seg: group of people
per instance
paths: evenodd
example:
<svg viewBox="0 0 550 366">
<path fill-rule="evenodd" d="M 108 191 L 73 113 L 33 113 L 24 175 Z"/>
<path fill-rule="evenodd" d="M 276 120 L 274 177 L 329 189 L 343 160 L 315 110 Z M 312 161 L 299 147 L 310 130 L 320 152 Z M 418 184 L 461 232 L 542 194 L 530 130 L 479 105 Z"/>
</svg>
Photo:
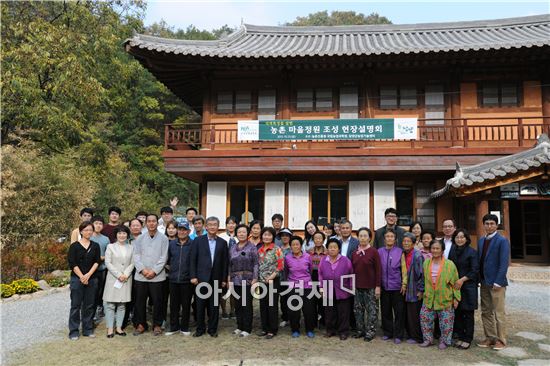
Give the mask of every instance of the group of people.
<svg viewBox="0 0 550 366">
<path fill-rule="evenodd" d="M 505 313 L 504 309 L 510 246 L 509 241 L 497 232 L 498 218 L 490 213 L 482 217 L 486 235 L 478 239 L 478 251 L 471 247 L 471 238 L 466 229 L 457 228 L 453 219 L 442 221 L 443 237 L 439 238 L 419 222 L 413 222 L 407 231 L 397 225 L 398 215 L 394 208 L 385 210 L 386 225 L 373 232 L 368 227 L 360 227 L 353 236 L 352 222 L 345 219 L 319 229 L 315 221 L 308 221 L 304 228 L 304 238 L 283 227 L 284 219 L 281 214 L 273 214 L 271 227 L 257 220 L 245 225 L 232 216 L 225 220 L 225 232 L 219 233 L 220 222 L 217 217 L 203 218 L 194 207 L 187 209 L 185 220 L 174 221 L 172 207 L 161 208 L 160 216 L 139 211 L 130 222 L 120 223 L 121 209 L 110 207 L 108 224 L 86 207 L 81 212 L 82 223 L 72 234 L 68 258 L 71 271 L 71 306 L 69 322 L 69 338 L 79 339 L 81 323 L 83 336 L 94 337 L 94 317 L 105 315 L 107 337 L 124 336 L 127 323 L 133 322 L 135 336 L 148 331 L 147 308 L 152 306 L 152 331 L 154 335 L 179 333 L 199 337 L 207 333 L 212 337 L 218 337 L 219 307 L 222 306 L 222 318 L 236 318 L 235 336 L 246 337 L 252 334 L 254 297 L 259 299 L 261 326 L 258 336 L 270 339 L 276 336 L 280 327 L 290 326 L 292 338 L 300 337 L 302 315 L 306 337 L 314 338 L 316 329 L 325 328 L 324 337 L 375 339 L 380 307 L 382 339 L 398 344 L 404 341 L 424 347 L 433 346 L 435 338 L 439 338 L 439 350 L 452 346 L 467 350 L 474 340 L 474 311 L 478 306 L 478 286 L 480 291 L 484 338 L 477 346 L 499 350 L 506 347 Z"/>
</svg>

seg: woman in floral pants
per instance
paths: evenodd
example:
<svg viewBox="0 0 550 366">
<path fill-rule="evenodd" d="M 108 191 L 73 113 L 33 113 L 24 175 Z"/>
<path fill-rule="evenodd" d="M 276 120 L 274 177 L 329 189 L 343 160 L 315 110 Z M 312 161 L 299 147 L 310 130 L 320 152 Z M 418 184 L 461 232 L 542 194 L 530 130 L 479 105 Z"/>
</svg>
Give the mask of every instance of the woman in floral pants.
<svg viewBox="0 0 550 366">
<path fill-rule="evenodd" d="M 419 346 L 424 347 L 431 346 L 433 341 L 433 333 L 435 316 L 439 318 L 441 334 L 439 349 L 442 350 L 451 345 L 454 319 L 454 310 L 458 305 L 461 298 L 460 290 L 454 289 L 454 284 L 458 279 L 458 273 L 455 264 L 451 261 L 445 259 L 442 255 L 445 248 L 445 243 L 438 241 L 433 241 L 430 245 L 430 250 L 433 257 L 425 261 L 423 266 L 425 285 L 424 299 L 420 314 L 420 319 L 424 342 Z"/>
</svg>

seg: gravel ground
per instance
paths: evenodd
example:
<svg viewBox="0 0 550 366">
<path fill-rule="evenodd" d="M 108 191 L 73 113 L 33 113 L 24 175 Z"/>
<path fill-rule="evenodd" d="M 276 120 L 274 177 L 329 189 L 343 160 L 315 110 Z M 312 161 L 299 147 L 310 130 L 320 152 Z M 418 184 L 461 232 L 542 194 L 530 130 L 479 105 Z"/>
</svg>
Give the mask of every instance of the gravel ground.
<svg viewBox="0 0 550 366">
<path fill-rule="evenodd" d="M 523 310 L 543 317 L 545 320 L 550 321 L 550 314 L 548 311 L 550 304 L 550 285 L 546 284 L 536 284 L 516 282 L 510 282 L 506 295 L 506 308 L 512 310 Z"/>
<path fill-rule="evenodd" d="M 70 301 L 68 291 L 66 291 L 35 299 L 23 300 L 0 304 L 2 337 L 2 358 L 5 362 L 10 353 L 35 344 L 62 338 L 67 336 L 67 325 Z M 508 310 L 521 311 L 527 311 L 532 314 L 542 316 L 545 320 L 550 321 L 550 316 L 547 309 L 550 304 L 550 286 L 539 284 L 529 284 L 513 282 L 508 288 L 506 302 Z"/>
<path fill-rule="evenodd" d="M 1 320 L 1 355 L 3 361 L 12 352 L 35 344 L 50 340 L 58 339 L 67 336 L 68 317 L 70 306 L 69 290 L 67 290 L 38 298 L 27 300 L 21 300 L 3 303 L 0 306 Z"/>
</svg>

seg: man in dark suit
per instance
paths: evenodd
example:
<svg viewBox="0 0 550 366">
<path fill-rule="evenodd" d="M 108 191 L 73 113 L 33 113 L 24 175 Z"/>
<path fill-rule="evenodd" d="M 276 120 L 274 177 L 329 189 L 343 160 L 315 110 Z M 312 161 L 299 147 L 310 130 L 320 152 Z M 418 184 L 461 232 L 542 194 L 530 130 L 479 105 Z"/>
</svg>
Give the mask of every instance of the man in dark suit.
<svg viewBox="0 0 550 366">
<path fill-rule="evenodd" d="M 346 255 L 351 261 L 352 253 L 357 250 L 359 243 L 358 239 L 352 236 L 352 224 L 349 220 L 343 219 L 340 224 L 340 235 L 341 235 L 340 239 L 342 244 L 341 249 L 341 255 Z"/>
<path fill-rule="evenodd" d="M 505 301 L 505 294 L 508 283 L 506 275 L 508 270 L 510 251 L 510 245 L 509 241 L 498 233 L 498 217 L 492 214 L 488 214 L 483 217 L 483 224 L 486 232 L 486 236 L 480 238 L 478 242 L 479 276 L 481 286 L 480 290 L 481 304 L 481 316 L 486 339 L 479 343 L 478 346 L 485 348 L 491 347 L 496 350 L 503 350 L 506 346 Z"/>
<path fill-rule="evenodd" d="M 228 270 L 228 246 L 225 240 L 217 236 L 219 225 L 219 219 L 215 217 L 210 217 L 206 219 L 206 226 L 207 234 L 196 237 L 191 245 L 190 258 L 190 271 L 191 283 L 198 286 L 196 295 L 197 309 L 197 326 L 196 331 L 192 336 L 199 337 L 205 333 L 205 311 L 208 310 L 208 332 L 210 336 L 217 337 L 217 332 L 219 316 L 219 299 L 220 289 L 227 286 Z M 212 293 L 207 297 L 199 294 L 206 294 L 209 285 Z"/>
<path fill-rule="evenodd" d="M 398 214 L 396 208 L 387 208 L 384 213 L 385 217 L 386 225 L 376 230 L 375 233 L 374 247 L 378 249 L 385 246 L 384 240 L 384 236 L 388 228 L 392 228 L 396 234 L 396 246 L 402 249 L 402 241 L 405 231 L 405 230 L 397 225 L 398 219 Z"/>
</svg>

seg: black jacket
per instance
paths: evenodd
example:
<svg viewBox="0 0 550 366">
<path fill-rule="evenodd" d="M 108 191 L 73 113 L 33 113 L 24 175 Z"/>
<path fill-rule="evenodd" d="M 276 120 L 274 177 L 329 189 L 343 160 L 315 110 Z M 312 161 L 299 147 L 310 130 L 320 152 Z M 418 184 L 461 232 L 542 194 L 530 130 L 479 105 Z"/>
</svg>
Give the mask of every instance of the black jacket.
<svg viewBox="0 0 550 366">
<path fill-rule="evenodd" d="M 172 283 L 189 283 L 191 278 L 190 275 L 190 256 L 192 240 L 189 239 L 185 245 L 180 245 L 178 239 L 170 241 L 169 245 L 168 258 L 167 264 L 171 267 L 168 273 L 169 281 Z"/>
<path fill-rule="evenodd" d="M 384 234 L 386 233 L 387 227 L 388 226 L 383 226 L 375 231 L 375 236 L 374 245 L 377 249 L 385 246 L 384 239 Z M 394 229 L 396 233 L 396 247 L 402 248 L 402 242 L 405 231 L 404 229 L 396 225 Z"/>
<path fill-rule="evenodd" d="M 218 281 L 218 286 L 221 286 L 222 282 L 227 282 L 228 272 L 228 246 L 226 241 L 220 237 L 216 237 L 216 244 L 214 256 L 214 260 L 212 263 L 208 239 L 208 235 L 206 234 L 195 238 L 191 244 L 190 259 L 190 277 L 198 279 L 199 283 L 204 282 L 209 282 L 211 283 L 216 280 Z"/>
<path fill-rule="evenodd" d="M 454 243 L 450 250 L 448 258 L 453 261 L 458 270 L 459 278 L 467 276 L 469 280 L 464 283 L 461 288 L 461 300 L 459 304 L 459 309 L 464 310 L 475 310 L 478 306 L 478 289 L 477 287 L 479 271 L 479 264 L 476 250 L 469 246 L 463 249 L 460 255 L 458 254 L 457 247 Z"/>
</svg>

